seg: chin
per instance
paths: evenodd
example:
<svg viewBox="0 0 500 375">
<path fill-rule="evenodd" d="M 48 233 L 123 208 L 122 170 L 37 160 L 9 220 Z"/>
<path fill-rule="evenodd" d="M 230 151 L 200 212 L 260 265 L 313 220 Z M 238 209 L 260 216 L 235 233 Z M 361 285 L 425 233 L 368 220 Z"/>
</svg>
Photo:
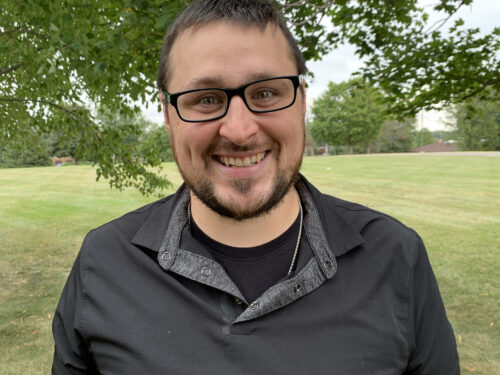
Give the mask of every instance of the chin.
<svg viewBox="0 0 500 375">
<path fill-rule="evenodd" d="M 284 173 L 279 173 L 268 186 L 259 186 L 246 179 L 236 180 L 228 186 L 224 188 L 214 188 L 214 182 L 206 182 L 198 186 L 189 186 L 196 196 L 207 206 L 221 216 L 230 218 L 239 221 L 247 219 L 259 217 L 268 213 L 279 204 L 292 186 L 294 185 L 298 178 L 298 170 L 291 178 L 287 178 Z"/>
</svg>

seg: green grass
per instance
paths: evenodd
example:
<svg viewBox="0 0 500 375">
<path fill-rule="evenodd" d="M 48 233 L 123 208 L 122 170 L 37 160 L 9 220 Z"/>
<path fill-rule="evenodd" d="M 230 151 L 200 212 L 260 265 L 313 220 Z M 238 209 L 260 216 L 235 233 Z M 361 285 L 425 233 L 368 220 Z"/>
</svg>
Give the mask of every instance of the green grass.
<svg viewBox="0 0 500 375">
<path fill-rule="evenodd" d="M 392 215 L 418 231 L 425 241 L 457 339 L 463 373 L 488 375 L 500 373 L 500 273 L 500 158 L 464 156 L 348 156 L 305 158 L 301 172 L 322 191 L 348 200 L 355 201 Z M 53 343 L 50 330 L 52 316 L 66 277 L 87 231 L 155 199 L 143 197 L 133 189 L 122 192 L 109 189 L 106 182 L 96 183 L 94 170 L 89 166 L 68 166 L 64 168 L 1 169 L 0 175 L 0 374 L 44 374 L 50 372 Z M 181 181 L 174 165 L 168 164 L 168 174 L 176 188 Z"/>
</svg>

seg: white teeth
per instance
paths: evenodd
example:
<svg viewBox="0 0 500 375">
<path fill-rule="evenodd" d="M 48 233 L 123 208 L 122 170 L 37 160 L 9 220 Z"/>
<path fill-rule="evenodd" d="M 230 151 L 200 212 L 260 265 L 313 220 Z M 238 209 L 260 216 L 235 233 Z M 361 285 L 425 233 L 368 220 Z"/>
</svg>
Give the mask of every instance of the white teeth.
<svg viewBox="0 0 500 375">
<path fill-rule="evenodd" d="M 225 165 L 231 167 L 244 167 L 252 165 L 257 163 L 261 161 L 265 156 L 265 152 L 261 152 L 250 157 L 245 157 L 244 159 L 225 156 L 218 156 L 218 160 Z"/>
</svg>

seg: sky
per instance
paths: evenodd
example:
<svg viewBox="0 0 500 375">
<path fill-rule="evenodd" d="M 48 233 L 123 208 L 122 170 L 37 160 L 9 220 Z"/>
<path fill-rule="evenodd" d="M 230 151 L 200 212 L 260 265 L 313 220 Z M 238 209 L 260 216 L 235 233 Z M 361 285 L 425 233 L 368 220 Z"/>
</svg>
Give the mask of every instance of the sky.
<svg viewBox="0 0 500 375">
<path fill-rule="evenodd" d="M 349 45 L 345 45 L 331 51 L 320 61 L 306 63 L 310 72 L 314 73 L 314 79 L 308 78 L 307 100 L 309 108 L 315 99 L 325 91 L 330 81 L 337 83 L 348 80 L 352 74 L 358 70 L 363 66 L 363 62 L 354 54 L 354 47 Z M 469 27 L 479 27 L 483 33 L 488 33 L 496 26 L 500 26 L 500 0 L 474 0 L 471 5 L 460 9 L 457 15 L 449 20 L 442 30 L 446 30 L 448 25 L 452 25 L 454 19 L 460 17 L 465 20 L 465 25 Z M 425 127 L 432 131 L 437 130 L 446 130 L 446 113 L 442 111 L 425 111 L 418 116 L 417 121 L 418 128 Z M 144 108 L 143 112 L 146 117 L 156 123 L 163 123 L 162 113 L 157 112 L 157 108 L 156 103 L 148 108 Z M 443 17 L 440 15 L 432 12 L 432 7 L 438 0 L 421 0 L 420 5 L 425 7 L 430 16 L 430 25 Z"/>
</svg>

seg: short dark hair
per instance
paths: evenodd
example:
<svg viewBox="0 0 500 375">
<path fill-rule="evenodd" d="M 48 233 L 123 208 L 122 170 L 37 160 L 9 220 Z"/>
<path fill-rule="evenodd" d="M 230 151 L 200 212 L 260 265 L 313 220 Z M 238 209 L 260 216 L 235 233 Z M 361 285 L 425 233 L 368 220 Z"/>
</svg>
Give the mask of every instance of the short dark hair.
<svg viewBox="0 0 500 375">
<path fill-rule="evenodd" d="M 163 44 L 157 78 L 157 86 L 159 90 L 167 91 L 170 70 L 169 69 L 170 52 L 175 41 L 181 32 L 195 25 L 202 24 L 206 24 L 217 21 L 230 21 L 248 26 L 257 26 L 263 29 L 269 24 L 274 25 L 282 31 L 289 45 L 290 49 L 291 55 L 294 60 L 298 70 L 298 74 L 305 74 L 307 70 L 303 56 L 296 41 L 287 26 L 285 22 L 271 1 L 265 0 L 196 0 L 191 3 L 181 12 L 170 26 L 165 36 Z"/>
</svg>

